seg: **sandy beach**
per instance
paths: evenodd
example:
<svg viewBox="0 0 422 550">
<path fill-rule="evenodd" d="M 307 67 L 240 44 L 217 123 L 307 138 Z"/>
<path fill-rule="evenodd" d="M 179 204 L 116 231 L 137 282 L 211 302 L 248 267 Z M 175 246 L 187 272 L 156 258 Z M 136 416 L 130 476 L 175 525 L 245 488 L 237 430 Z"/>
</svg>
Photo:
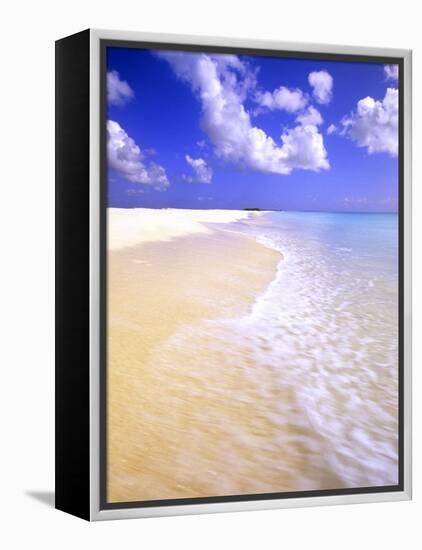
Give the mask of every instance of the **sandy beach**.
<svg viewBox="0 0 422 550">
<path fill-rule="evenodd" d="M 394 220 L 363 220 L 374 241 L 366 250 L 360 243 L 358 230 L 350 234 L 350 249 L 314 241 L 311 216 L 251 213 L 245 211 L 109 209 L 107 414 L 108 448 L 107 498 L 111 502 L 138 501 L 340 488 L 395 483 L 397 472 L 397 394 L 395 370 L 397 355 L 394 321 L 394 259 L 375 256 L 373 250 L 381 250 L 378 239 L 394 228 Z M 335 240 L 346 222 L 340 217 L 329 237 Z M 359 247 L 364 261 L 348 258 L 353 247 Z M 381 266 L 391 265 L 392 272 L 381 279 Z M 299 235 L 306 228 L 305 239 Z"/>
<path fill-rule="evenodd" d="M 169 241 L 179 237 L 197 234 L 208 234 L 212 232 L 207 223 L 220 224 L 225 224 L 250 218 L 257 220 L 258 215 L 249 213 L 245 211 L 219 210 L 158 209 L 160 210 L 138 208 L 126 209 L 113 208 L 108 210 L 108 222 L 109 226 L 108 237 L 108 250 L 113 251 L 131 247 L 148 242 L 158 242 Z"/>
<path fill-rule="evenodd" d="M 111 212 L 110 230 L 115 232 L 115 246 L 109 255 L 108 392 L 108 499 L 113 502 L 277 491 L 297 489 L 289 473 L 289 462 L 303 462 L 301 469 L 307 468 L 299 443 L 294 450 L 282 435 L 290 428 L 278 422 L 275 403 L 281 401 L 294 408 L 293 395 L 276 383 L 265 393 L 238 363 L 223 356 L 210 342 L 189 341 L 189 329 L 204 326 L 203 339 L 208 339 L 206 323 L 214 319 L 231 318 L 244 312 L 273 279 L 281 255 L 249 237 L 226 231 L 223 222 L 246 218 L 246 214 L 201 212 L 204 222 L 195 219 L 182 223 L 181 212 L 168 211 L 148 212 L 148 218 L 138 222 L 138 226 L 149 225 L 145 240 L 141 242 L 141 232 L 133 232 L 133 210 L 127 214 L 132 220 L 124 220 L 124 212 Z M 123 233 L 128 226 L 131 240 Z M 233 349 L 234 360 L 239 350 Z M 205 223 L 218 221 L 211 227 Z"/>
<path fill-rule="evenodd" d="M 159 211 L 138 223 L 139 227 L 150 224 L 144 242 L 133 240 L 133 221 L 124 220 L 124 212 L 112 212 L 111 229 L 121 246 L 109 254 L 108 386 L 109 390 L 108 441 L 108 492 L 110 501 L 143 500 L 216 494 L 224 490 L 216 480 L 216 470 L 227 465 L 223 456 L 216 461 L 214 455 L 218 448 L 212 445 L 220 438 L 215 416 L 221 417 L 225 410 L 232 416 L 241 405 L 234 400 L 236 386 L 247 383 L 235 372 L 225 372 L 225 366 L 216 364 L 215 358 L 197 356 L 188 364 L 180 365 L 176 357 L 156 360 L 157 352 L 182 328 L 209 319 L 233 316 L 248 306 L 255 296 L 270 282 L 280 258 L 278 254 L 246 237 L 207 227 L 189 219 L 183 224 L 177 211 L 172 221 L 170 211 Z M 208 214 L 207 221 L 236 218 Z M 197 447 L 209 435 L 210 441 L 202 452 Z M 123 228 L 129 227 L 132 240 L 126 239 Z M 211 358 L 213 370 L 206 364 Z M 249 262 L 253 253 L 254 263 Z"/>
</svg>

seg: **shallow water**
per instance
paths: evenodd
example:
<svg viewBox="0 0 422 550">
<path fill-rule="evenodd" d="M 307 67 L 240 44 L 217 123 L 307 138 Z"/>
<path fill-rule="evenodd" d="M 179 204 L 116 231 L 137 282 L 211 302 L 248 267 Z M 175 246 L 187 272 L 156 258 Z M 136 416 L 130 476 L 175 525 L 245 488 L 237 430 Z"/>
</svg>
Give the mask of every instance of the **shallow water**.
<svg viewBox="0 0 422 550">
<path fill-rule="evenodd" d="M 398 482 L 398 249 L 397 244 L 398 222 L 396 214 L 269 213 L 259 218 L 259 223 L 239 222 L 231 225 L 231 230 L 253 235 L 259 242 L 282 253 L 276 276 L 270 285 L 241 317 L 209 320 L 181 329 L 153 357 L 158 372 L 165 372 L 175 384 L 182 372 L 183 398 L 174 401 L 174 415 L 182 414 L 186 397 L 191 391 L 201 408 L 201 420 L 179 431 L 173 465 L 175 480 L 180 475 L 188 485 L 196 476 L 204 482 L 207 472 L 214 472 L 201 492 L 216 494 L 391 485 Z"/>
<path fill-rule="evenodd" d="M 274 369 L 282 370 L 281 376 L 294 386 L 297 397 L 320 439 L 320 452 L 324 453 L 331 467 L 347 486 L 397 484 L 398 316 L 398 217 L 392 214 L 274 213 L 266 216 L 273 224 L 267 227 L 260 226 L 257 239 L 283 252 L 284 260 L 280 264 L 276 279 L 237 327 L 243 339 L 243 331 L 254 345 L 257 361 L 270 362 Z"/>
</svg>

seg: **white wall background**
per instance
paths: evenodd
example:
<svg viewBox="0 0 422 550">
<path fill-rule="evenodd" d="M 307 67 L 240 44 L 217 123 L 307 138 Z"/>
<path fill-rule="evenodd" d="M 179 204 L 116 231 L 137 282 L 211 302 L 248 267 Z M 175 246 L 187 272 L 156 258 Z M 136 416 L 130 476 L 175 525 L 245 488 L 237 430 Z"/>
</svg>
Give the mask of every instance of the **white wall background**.
<svg viewBox="0 0 422 550">
<path fill-rule="evenodd" d="M 1 159 L 0 196 L 0 313 L 1 317 L 0 374 L 0 544 L 5 548 L 131 548 L 303 548 L 330 549 L 383 548 L 421 548 L 421 429 L 418 420 L 422 413 L 419 397 L 422 387 L 419 367 L 421 360 L 421 257 L 419 240 L 422 236 L 418 207 L 421 203 L 420 180 L 421 129 L 419 125 L 421 93 L 421 33 L 417 1 L 390 2 L 377 0 L 300 0 L 292 3 L 279 0 L 240 1 L 218 0 L 163 0 L 139 1 L 120 0 L 24 1 L 15 0 L 1 5 L 0 123 Z M 53 489 L 53 346 L 54 142 L 54 40 L 88 27 L 300 41 L 410 48 L 414 49 L 414 236 L 415 324 L 414 377 L 415 383 L 414 502 L 230 514 L 89 524 L 56 511 L 28 493 L 41 493 L 41 497 Z"/>
</svg>

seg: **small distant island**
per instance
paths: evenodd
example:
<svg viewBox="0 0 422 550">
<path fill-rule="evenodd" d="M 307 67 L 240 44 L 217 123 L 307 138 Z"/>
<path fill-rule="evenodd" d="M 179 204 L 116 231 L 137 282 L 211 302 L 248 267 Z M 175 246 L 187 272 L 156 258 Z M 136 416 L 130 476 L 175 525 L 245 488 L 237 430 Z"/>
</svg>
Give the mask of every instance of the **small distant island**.
<svg viewBox="0 0 422 550">
<path fill-rule="evenodd" d="M 262 211 L 262 209 L 258 208 L 245 208 L 242 210 L 247 211 Z"/>
</svg>

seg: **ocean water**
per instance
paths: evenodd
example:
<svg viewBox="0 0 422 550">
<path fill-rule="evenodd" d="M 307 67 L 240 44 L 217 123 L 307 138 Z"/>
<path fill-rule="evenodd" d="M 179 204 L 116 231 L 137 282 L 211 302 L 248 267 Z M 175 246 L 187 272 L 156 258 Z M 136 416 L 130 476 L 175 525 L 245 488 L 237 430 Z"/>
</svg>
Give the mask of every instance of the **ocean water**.
<svg viewBox="0 0 422 550">
<path fill-rule="evenodd" d="M 187 328 L 173 337 L 168 349 L 162 348 L 160 353 L 167 353 L 173 363 L 184 366 L 195 361 L 195 375 L 199 381 L 205 369 L 217 372 L 222 386 L 217 390 L 227 396 L 213 400 L 218 405 L 204 413 L 204 426 L 212 423 L 213 440 L 198 432 L 192 439 L 192 448 L 199 448 L 196 462 L 181 451 L 175 461 L 175 472 L 190 460 L 193 472 L 199 460 L 205 461 L 201 472 L 218 472 L 218 482 L 211 486 L 210 494 L 248 492 L 357 487 L 389 485 L 398 483 L 398 216 L 393 214 L 277 213 L 260 215 L 258 222 L 238 222 L 230 225 L 229 230 L 250 235 L 264 245 L 280 252 L 280 262 L 272 282 L 239 317 L 208 320 L 201 324 Z M 248 381 L 246 390 L 241 383 L 224 384 L 224 375 L 237 369 Z M 227 402 L 244 404 L 248 414 L 241 416 L 234 414 Z"/>
<path fill-rule="evenodd" d="M 269 223 L 252 230 L 258 241 L 280 251 L 284 255 L 273 283 L 252 307 L 250 314 L 241 321 L 240 331 L 246 331 L 256 347 L 257 360 L 268 362 L 294 385 L 296 393 L 312 426 L 321 437 L 329 465 L 346 485 L 367 484 L 380 485 L 397 483 L 398 339 L 398 216 L 394 214 L 272 213 L 265 216 Z"/>
</svg>

